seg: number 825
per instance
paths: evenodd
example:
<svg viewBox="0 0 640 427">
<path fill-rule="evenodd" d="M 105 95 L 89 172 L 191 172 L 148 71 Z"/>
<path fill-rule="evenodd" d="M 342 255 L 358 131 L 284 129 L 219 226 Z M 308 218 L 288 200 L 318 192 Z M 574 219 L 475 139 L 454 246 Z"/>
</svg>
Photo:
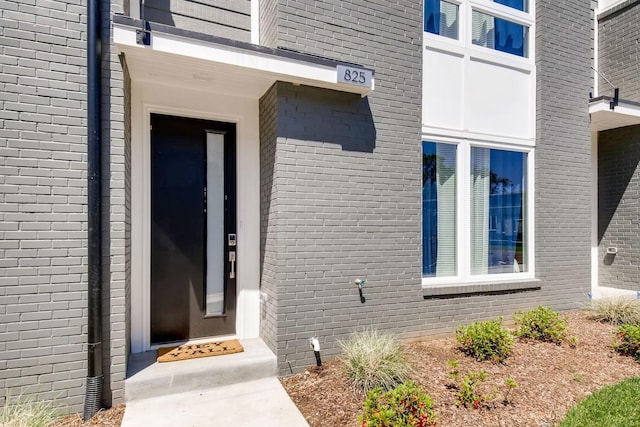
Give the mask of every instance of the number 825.
<svg viewBox="0 0 640 427">
<path fill-rule="evenodd" d="M 366 83 L 366 76 L 364 71 L 353 70 L 349 69 L 345 69 L 344 74 L 344 80 L 350 82 L 358 83 L 362 84 Z"/>
</svg>

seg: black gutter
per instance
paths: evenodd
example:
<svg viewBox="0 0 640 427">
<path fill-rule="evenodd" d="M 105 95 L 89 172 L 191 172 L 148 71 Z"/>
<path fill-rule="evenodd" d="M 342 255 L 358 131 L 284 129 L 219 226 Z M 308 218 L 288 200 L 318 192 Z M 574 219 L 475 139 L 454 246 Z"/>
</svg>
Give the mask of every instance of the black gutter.
<svg viewBox="0 0 640 427">
<path fill-rule="evenodd" d="M 88 335 L 87 339 L 88 351 L 86 389 L 83 417 L 85 421 L 91 418 L 102 406 L 103 375 L 102 362 L 102 263 L 101 190 L 101 90 L 101 65 L 102 53 L 100 0 L 88 0 L 87 19 L 87 117 L 88 139 L 87 143 L 88 211 Z"/>
</svg>

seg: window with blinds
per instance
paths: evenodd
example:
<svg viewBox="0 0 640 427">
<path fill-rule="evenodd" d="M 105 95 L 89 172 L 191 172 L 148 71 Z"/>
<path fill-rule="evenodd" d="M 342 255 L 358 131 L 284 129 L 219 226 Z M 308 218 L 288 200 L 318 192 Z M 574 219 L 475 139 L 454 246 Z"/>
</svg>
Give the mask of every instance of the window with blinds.
<svg viewBox="0 0 640 427">
<path fill-rule="evenodd" d="M 444 278 L 457 276 L 463 280 L 473 280 L 474 276 L 528 272 L 527 253 L 527 219 L 526 215 L 527 161 L 528 154 L 524 152 L 475 146 L 465 142 L 456 145 L 423 141 L 422 239 L 423 249 L 423 278 Z M 469 182 L 469 186 L 459 193 L 458 177 Z M 460 204 L 462 210 L 459 216 L 457 199 L 462 196 Z M 458 230 L 467 230 L 468 235 L 458 236 Z M 464 161 L 457 163 L 459 154 Z"/>
<path fill-rule="evenodd" d="M 466 35 L 465 40 L 460 40 L 463 45 L 476 45 L 522 57 L 528 57 L 529 47 L 529 27 L 532 23 L 532 16 L 527 17 L 520 12 L 529 13 L 527 0 L 477 0 L 473 2 L 462 0 L 424 0 L 424 32 L 459 41 L 461 33 Z M 502 5 L 497 10 L 493 3 Z M 466 31 L 461 31 L 461 25 Z"/>
<path fill-rule="evenodd" d="M 423 212 L 423 277 L 442 277 L 453 276 L 457 275 L 456 262 L 456 199 L 457 195 L 456 174 L 456 146 L 452 144 L 445 144 L 430 142 L 423 142 L 423 190 L 422 194 Z"/>
<path fill-rule="evenodd" d="M 527 40 L 528 32 L 528 28 L 522 25 L 498 18 L 485 13 L 474 10 L 472 12 L 472 44 L 504 52 L 523 57 L 528 57 Z"/>
<path fill-rule="evenodd" d="M 424 31 L 452 39 L 459 39 L 459 25 L 458 21 L 459 13 L 459 5 L 442 0 L 425 0 L 424 7 Z"/>
</svg>

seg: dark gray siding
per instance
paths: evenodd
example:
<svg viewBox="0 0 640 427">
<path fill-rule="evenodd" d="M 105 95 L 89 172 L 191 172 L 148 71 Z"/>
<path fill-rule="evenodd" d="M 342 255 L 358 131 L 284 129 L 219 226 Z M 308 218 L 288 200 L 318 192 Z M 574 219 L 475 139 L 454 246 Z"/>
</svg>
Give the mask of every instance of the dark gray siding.
<svg viewBox="0 0 640 427">
<path fill-rule="evenodd" d="M 620 88 L 620 96 L 624 99 L 639 102 L 640 98 L 640 0 L 627 0 L 601 16 L 598 23 L 599 29 L 599 71 L 616 86 Z M 599 82 L 600 95 L 611 95 L 613 89 L 601 78 Z"/>
<path fill-rule="evenodd" d="M 5 403 L 4 397 L 32 396 L 40 400 L 53 400 L 56 407 L 77 410 L 82 409 L 86 371 L 87 260 L 86 137 L 86 2 L 78 0 L 25 2 L 8 0 L 0 2 L 0 148 L 0 406 Z M 124 125 L 126 83 L 121 63 L 109 44 L 110 26 L 104 25 L 103 100 L 103 126 L 104 287 L 104 336 L 105 403 L 122 400 L 128 340 L 126 295 L 128 291 L 129 249 L 126 210 L 128 206 L 128 126 Z M 123 13 L 120 1 L 102 1 L 101 5 L 106 24 L 110 13 Z"/>
<path fill-rule="evenodd" d="M 102 149 L 103 163 L 102 167 L 103 227 L 103 341 L 105 382 L 103 396 L 105 405 L 124 401 L 124 384 L 129 346 L 130 316 L 130 266 L 131 262 L 130 221 L 130 149 L 131 145 L 130 104 L 131 83 L 126 68 L 126 61 L 124 57 L 119 57 L 112 44 L 112 25 L 103 25 L 102 104 Z M 113 0 L 110 2 L 102 0 L 103 16 L 123 12 L 122 0 Z"/>
<path fill-rule="evenodd" d="M 260 0 L 259 4 L 260 14 L 259 24 L 260 32 L 260 45 L 274 48 L 277 47 L 277 0 Z"/>
<path fill-rule="evenodd" d="M 260 165 L 261 183 L 260 187 L 261 201 L 260 240 L 261 290 L 263 297 L 260 321 L 260 335 L 268 346 L 275 352 L 277 340 L 277 285 L 278 281 L 277 272 L 278 229 L 277 225 L 278 201 L 277 181 L 275 181 L 276 135 L 276 90 L 274 85 L 260 100 L 259 104 L 260 124 Z"/>
<path fill-rule="evenodd" d="M 640 125 L 600 132 L 598 142 L 598 197 L 599 213 L 598 222 L 599 262 L 599 284 L 603 286 L 633 290 L 640 290 L 640 133 Z M 606 247 L 615 247 L 619 252 L 614 255 L 606 255 Z"/>
<path fill-rule="evenodd" d="M 150 21 L 173 26 L 178 28 L 246 42 L 250 42 L 251 24 L 251 0 L 145 0 L 145 19 Z"/>
<path fill-rule="evenodd" d="M 543 303 L 562 308 L 574 307 L 585 299 L 590 287 L 591 196 L 593 190 L 591 180 L 591 139 L 588 109 L 588 94 L 592 87 L 592 71 L 593 33 L 591 3 L 581 0 L 560 2 L 546 0 L 536 2 L 537 127 L 536 156 L 536 275 L 543 281 Z"/>
<path fill-rule="evenodd" d="M 80 408 L 83 400 L 86 371 L 86 128 L 86 10 L 81 1 L 21 1 L 5 0 L 0 3 L 0 197 L 0 406 L 5 403 L 4 397 L 33 396 L 43 400 L 56 400 L 56 405 Z"/>
</svg>

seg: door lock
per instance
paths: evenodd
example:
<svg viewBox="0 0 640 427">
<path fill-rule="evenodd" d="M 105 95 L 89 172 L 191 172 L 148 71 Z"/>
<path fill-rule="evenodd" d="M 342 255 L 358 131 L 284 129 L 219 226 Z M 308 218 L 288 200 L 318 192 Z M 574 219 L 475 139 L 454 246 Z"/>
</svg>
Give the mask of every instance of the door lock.
<svg viewBox="0 0 640 427">
<path fill-rule="evenodd" d="M 230 269 L 230 273 L 229 277 L 230 279 L 234 279 L 235 277 L 235 268 L 236 256 L 236 252 L 234 251 L 230 251 L 229 254 L 229 261 L 231 264 Z"/>
</svg>

